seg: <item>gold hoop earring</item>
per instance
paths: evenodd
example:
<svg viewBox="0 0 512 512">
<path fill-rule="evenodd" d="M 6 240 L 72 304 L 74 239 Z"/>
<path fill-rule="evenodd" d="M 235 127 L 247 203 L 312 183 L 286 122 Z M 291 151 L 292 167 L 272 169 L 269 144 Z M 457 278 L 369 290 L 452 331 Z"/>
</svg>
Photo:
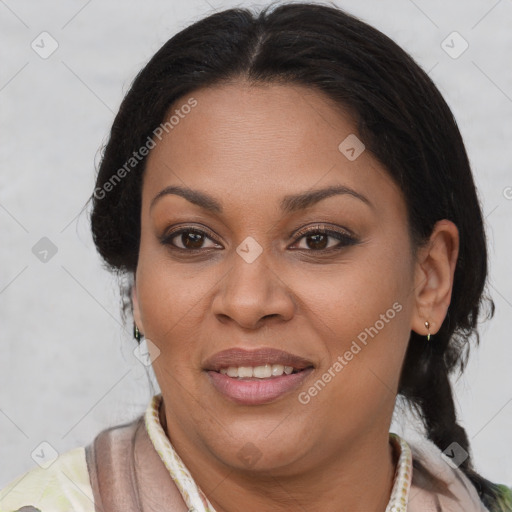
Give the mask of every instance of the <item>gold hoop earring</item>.
<svg viewBox="0 0 512 512">
<path fill-rule="evenodd" d="M 429 331 L 429 329 L 430 325 L 428 321 L 425 321 L 425 327 L 427 328 L 428 332 L 427 337 L 427 341 L 430 341 L 430 337 L 431 335 Z"/>
<path fill-rule="evenodd" d="M 134 324 L 134 328 L 133 333 L 134 338 L 140 343 L 141 337 L 142 335 L 138 328 L 136 324 Z"/>
</svg>

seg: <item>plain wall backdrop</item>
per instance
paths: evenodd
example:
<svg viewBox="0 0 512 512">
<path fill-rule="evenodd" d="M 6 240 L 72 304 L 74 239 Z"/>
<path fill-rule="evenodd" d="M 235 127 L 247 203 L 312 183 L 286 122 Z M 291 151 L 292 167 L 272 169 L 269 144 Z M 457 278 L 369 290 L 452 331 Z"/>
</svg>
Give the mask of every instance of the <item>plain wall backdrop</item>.
<svg viewBox="0 0 512 512">
<path fill-rule="evenodd" d="M 134 356 L 135 342 L 131 337 L 131 325 L 123 325 L 116 279 L 104 270 L 92 242 L 87 211 L 79 214 L 93 190 L 97 159 L 120 103 L 135 75 L 168 38 L 198 19 L 217 10 L 238 6 L 261 6 L 267 3 L 202 0 L 154 0 L 123 2 L 119 0 L 26 1 L 0 0 L 0 110 L 1 114 L 0 175 L 0 487 L 36 464 L 32 453 L 54 449 L 58 454 L 89 443 L 100 430 L 133 419 L 144 410 L 152 393 L 146 367 Z M 496 304 L 495 318 L 481 325 L 481 348 L 473 348 L 466 373 L 454 384 L 460 419 L 469 436 L 476 469 L 491 480 L 512 485 L 512 349 L 510 329 L 512 310 L 512 278 L 509 266 L 512 259 L 512 67 L 512 0 L 345 0 L 336 4 L 382 31 L 408 51 L 437 84 L 452 110 L 465 140 L 484 211 L 490 250 L 490 292 Z M 394 431 L 414 433 L 409 421 L 395 421 Z"/>
</svg>

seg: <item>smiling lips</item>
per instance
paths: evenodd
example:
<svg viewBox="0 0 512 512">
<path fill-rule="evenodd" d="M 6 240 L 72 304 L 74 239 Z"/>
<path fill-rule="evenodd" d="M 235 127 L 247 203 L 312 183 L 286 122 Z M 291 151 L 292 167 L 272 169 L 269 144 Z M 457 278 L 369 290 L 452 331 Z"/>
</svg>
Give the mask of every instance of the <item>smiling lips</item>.
<svg viewBox="0 0 512 512">
<path fill-rule="evenodd" d="M 313 370 L 313 363 L 305 359 L 290 353 L 271 348 L 260 349 L 250 351 L 236 348 L 219 352 L 205 362 L 204 367 L 215 389 L 228 398 L 237 403 L 247 405 L 254 405 L 268 403 L 299 386 L 302 382 Z"/>
<path fill-rule="evenodd" d="M 290 353 L 272 348 L 266 348 L 254 350 L 247 350 L 239 348 L 234 348 L 219 352 L 215 354 L 205 362 L 203 366 L 206 371 L 214 371 L 219 372 L 222 368 L 237 367 L 251 367 L 253 368 L 266 365 L 276 365 L 289 366 L 296 370 L 301 370 L 313 366 L 313 362 Z"/>
</svg>

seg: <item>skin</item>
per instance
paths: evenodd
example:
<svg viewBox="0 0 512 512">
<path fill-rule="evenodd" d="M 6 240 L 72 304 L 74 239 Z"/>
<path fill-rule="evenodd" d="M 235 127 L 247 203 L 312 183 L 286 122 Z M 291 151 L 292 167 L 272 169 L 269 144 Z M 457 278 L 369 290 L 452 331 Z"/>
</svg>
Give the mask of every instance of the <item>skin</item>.
<svg viewBox="0 0 512 512">
<path fill-rule="evenodd" d="M 402 365 L 411 330 L 426 335 L 425 320 L 430 322 L 430 334 L 435 335 L 448 311 L 458 250 L 458 230 L 450 220 L 438 221 L 428 243 L 413 254 L 403 196 L 382 165 L 366 150 L 352 162 L 337 149 L 341 141 L 356 131 L 354 121 L 319 92 L 296 85 L 252 85 L 236 82 L 194 91 L 197 106 L 149 152 L 142 193 L 140 254 L 132 296 L 136 325 L 161 351 L 152 364 L 165 402 L 160 415 L 170 439 L 196 481 L 218 512 L 258 511 L 383 511 L 389 500 L 396 464 L 388 436 Z M 316 368 L 301 387 L 271 403 L 255 406 L 238 405 L 216 392 L 202 368 L 204 361 L 218 351 L 234 347 L 252 348 L 275 347 L 311 360 Z M 403 307 L 307 405 L 299 402 L 298 393 L 309 389 L 348 349 L 359 334 L 378 320 L 397 302 Z M 372 206 L 349 194 L 331 196 L 302 211 L 284 215 L 278 207 L 283 196 L 330 185 L 345 185 L 366 196 Z M 199 255 L 173 249 L 158 239 L 175 227 L 190 226 L 211 231 L 192 247 L 199 247 Z M 223 205 L 223 213 L 211 213 L 177 195 L 164 195 L 150 206 L 157 193 L 173 184 L 207 192 Z M 325 223 L 327 229 L 352 231 L 358 242 L 328 253 L 317 248 L 340 246 L 339 239 L 295 235 L 300 228 L 314 228 L 316 223 Z M 264 252 L 250 264 L 235 251 L 248 235 L 256 240 Z M 238 456 L 249 441 L 260 457 L 251 467 Z M 172 242 L 183 249 L 188 236 L 176 235 Z"/>
</svg>

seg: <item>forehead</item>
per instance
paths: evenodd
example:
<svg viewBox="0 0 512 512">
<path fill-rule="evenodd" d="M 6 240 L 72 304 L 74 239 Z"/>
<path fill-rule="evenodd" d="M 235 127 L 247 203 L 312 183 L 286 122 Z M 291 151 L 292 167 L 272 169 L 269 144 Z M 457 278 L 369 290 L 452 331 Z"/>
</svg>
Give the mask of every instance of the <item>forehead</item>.
<svg viewBox="0 0 512 512">
<path fill-rule="evenodd" d="M 143 199 L 147 206 L 148 196 L 153 197 L 163 188 L 175 184 L 206 191 L 218 197 L 236 198 L 240 204 L 246 201 L 275 202 L 284 195 L 335 184 L 351 187 L 366 195 L 400 206 L 401 193 L 383 167 L 366 149 L 355 159 L 350 159 L 338 148 L 344 140 L 357 141 L 356 125 L 349 113 L 320 92 L 302 85 L 280 84 L 251 85 L 244 83 L 231 83 L 197 90 L 175 102 L 166 117 L 174 116 L 173 127 L 163 134 L 149 154 L 144 178 Z M 196 103 L 192 109 L 182 107 L 190 103 L 192 98 Z"/>
</svg>

